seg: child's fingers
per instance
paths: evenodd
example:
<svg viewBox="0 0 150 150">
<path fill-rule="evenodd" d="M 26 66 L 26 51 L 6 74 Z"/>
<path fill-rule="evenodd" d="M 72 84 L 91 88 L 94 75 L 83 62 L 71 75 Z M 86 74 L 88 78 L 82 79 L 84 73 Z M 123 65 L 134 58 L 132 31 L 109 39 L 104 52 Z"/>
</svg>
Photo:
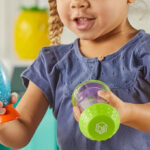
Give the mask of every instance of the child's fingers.
<svg viewBox="0 0 150 150">
<path fill-rule="evenodd" d="M 11 102 L 9 103 L 15 104 L 16 103 L 18 98 L 18 94 L 16 93 L 12 93 L 11 96 Z M 0 100 L 0 115 L 4 115 L 6 112 L 6 108 L 3 107 L 3 104 Z"/>
<path fill-rule="evenodd" d="M 2 115 L 6 113 L 6 109 L 4 108 L 0 108 L 0 115 Z"/>
<path fill-rule="evenodd" d="M 77 122 L 78 122 L 81 114 L 80 111 L 79 107 L 75 106 L 74 105 L 73 110 L 74 116 Z"/>
<path fill-rule="evenodd" d="M 0 108 L 4 107 L 3 106 L 3 104 L 0 100 Z"/>
<path fill-rule="evenodd" d="M 11 103 L 14 104 L 16 103 L 18 98 L 18 94 L 15 92 L 11 94 Z"/>
<path fill-rule="evenodd" d="M 100 90 L 98 92 L 98 96 L 102 97 L 104 99 L 111 105 L 115 107 L 117 107 L 119 101 L 120 103 L 121 100 L 119 98 L 110 91 L 106 91 Z"/>
<path fill-rule="evenodd" d="M 98 92 L 98 96 L 102 97 L 104 99 L 109 103 L 111 100 L 111 96 L 110 91 L 106 91 L 100 90 Z"/>
<path fill-rule="evenodd" d="M 3 109 L 3 104 L 0 100 L 0 115 L 2 115 L 6 113 L 6 109 L 4 107 Z"/>
</svg>

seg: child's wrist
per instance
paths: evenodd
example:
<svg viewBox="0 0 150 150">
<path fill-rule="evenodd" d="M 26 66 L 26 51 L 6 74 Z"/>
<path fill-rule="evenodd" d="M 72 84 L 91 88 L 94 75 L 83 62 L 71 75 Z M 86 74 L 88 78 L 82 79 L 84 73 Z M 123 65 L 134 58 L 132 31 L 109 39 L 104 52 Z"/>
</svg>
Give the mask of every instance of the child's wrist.
<svg viewBox="0 0 150 150">
<path fill-rule="evenodd" d="M 121 121 L 122 124 L 124 124 L 128 122 L 131 122 L 133 117 L 132 118 L 133 114 L 133 105 L 134 104 L 125 102 L 124 105 L 124 116 Z"/>
</svg>

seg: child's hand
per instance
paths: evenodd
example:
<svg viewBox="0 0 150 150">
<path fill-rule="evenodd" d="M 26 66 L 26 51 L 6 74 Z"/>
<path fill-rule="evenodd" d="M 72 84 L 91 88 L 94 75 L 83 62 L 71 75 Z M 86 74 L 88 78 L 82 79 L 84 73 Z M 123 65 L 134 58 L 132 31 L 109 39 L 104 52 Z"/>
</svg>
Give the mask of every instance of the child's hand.
<svg viewBox="0 0 150 150">
<path fill-rule="evenodd" d="M 78 106 L 74 106 L 73 109 L 74 117 L 77 122 L 78 122 L 81 114 L 80 110 Z"/>
<path fill-rule="evenodd" d="M 125 123 L 127 121 L 128 115 L 127 103 L 123 101 L 110 91 L 105 91 L 102 90 L 98 91 L 98 96 L 99 96 L 105 99 L 109 105 L 113 106 L 114 107 L 115 107 L 118 112 L 120 116 L 120 121 L 121 123 Z"/>
<path fill-rule="evenodd" d="M 127 121 L 128 113 L 126 105 L 127 107 L 127 103 L 124 102 L 115 95 L 110 91 L 100 91 L 99 90 L 98 95 L 106 100 L 108 104 L 113 106 L 114 107 L 115 107 L 118 112 L 120 116 L 120 122 L 123 123 Z M 80 116 L 81 114 L 80 110 L 78 106 L 74 106 L 73 109 L 74 116 L 77 122 L 78 121 L 79 121 Z"/>
<path fill-rule="evenodd" d="M 14 104 L 18 101 L 17 100 L 18 94 L 16 93 L 12 93 L 11 96 L 11 102 L 9 103 Z M 6 109 L 4 107 L 3 109 L 3 104 L 0 100 L 0 115 L 2 115 L 6 113 Z"/>
</svg>

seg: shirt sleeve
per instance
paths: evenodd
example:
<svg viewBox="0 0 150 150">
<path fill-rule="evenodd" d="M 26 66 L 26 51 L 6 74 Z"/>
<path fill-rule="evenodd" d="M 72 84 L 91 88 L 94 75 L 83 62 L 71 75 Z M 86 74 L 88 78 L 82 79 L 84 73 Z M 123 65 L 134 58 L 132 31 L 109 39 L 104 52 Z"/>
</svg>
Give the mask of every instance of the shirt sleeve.
<svg viewBox="0 0 150 150">
<path fill-rule="evenodd" d="M 142 64 L 144 76 L 144 78 L 150 85 L 150 40 L 149 38 L 149 43 L 146 44 L 142 46 L 142 47 L 139 53 L 139 56 Z"/>
<path fill-rule="evenodd" d="M 29 83 L 29 81 L 31 81 L 38 86 L 46 97 L 50 105 L 50 107 L 53 107 L 54 101 L 54 87 L 52 87 L 51 80 L 53 80 L 52 76 L 54 67 L 56 63 L 56 58 L 54 54 L 48 49 L 42 49 L 39 54 L 39 55 L 36 60 L 32 63 L 32 65 L 27 68 L 21 75 L 21 76 L 23 80 L 23 84 L 27 87 Z"/>
</svg>

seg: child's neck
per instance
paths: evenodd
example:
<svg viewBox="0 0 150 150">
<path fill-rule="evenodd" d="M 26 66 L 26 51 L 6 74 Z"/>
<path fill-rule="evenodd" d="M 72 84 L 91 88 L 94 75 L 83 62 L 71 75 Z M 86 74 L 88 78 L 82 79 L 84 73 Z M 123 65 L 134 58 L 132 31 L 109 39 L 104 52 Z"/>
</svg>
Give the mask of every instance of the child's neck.
<svg viewBox="0 0 150 150">
<path fill-rule="evenodd" d="M 84 40 L 80 40 L 79 46 L 80 44 L 80 50 L 81 52 L 85 57 L 92 58 L 98 57 L 100 61 L 102 60 L 108 55 L 112 54 L 116 52 L 127 43 L 137 34 L 138 30 L 135 29 L 130 26 L 127 30 L 120 31 L 115 33 L 109 34 L 109 36 L 105 35 L 106 36 L 102 37 L 101 38 L 94 41 Z"/>
</svg>

